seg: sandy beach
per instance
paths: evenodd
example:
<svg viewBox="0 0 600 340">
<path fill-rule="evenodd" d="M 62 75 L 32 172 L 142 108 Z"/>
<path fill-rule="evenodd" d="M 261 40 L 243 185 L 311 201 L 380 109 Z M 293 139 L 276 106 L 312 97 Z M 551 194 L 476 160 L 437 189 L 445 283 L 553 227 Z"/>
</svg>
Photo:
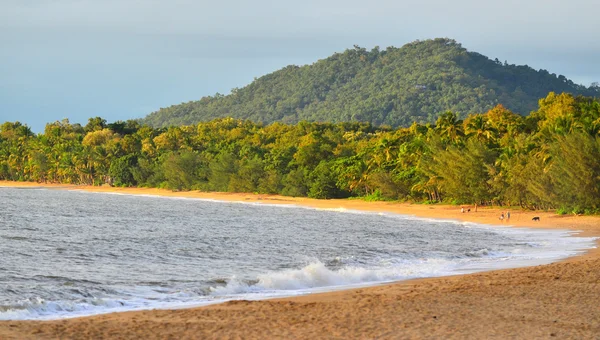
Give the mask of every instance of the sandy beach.
<svg viewBox="0 0 600 340">
<path fill-rule="evenodd" d="M 406 281 L 380 286 L 308 295 L 299 297 L 257 301 L 236 301 L 197 308 L 127 312 L 52 321 L 0 321 L 0 339 L 209 339 L 213 338 L 252 339 L 286 338 L 301 339 L 395 338 L 404 339 L 441 338 L 475 339 L 490 338 L 549 338 L 600 339 L 600 250 L 594 249 L 584 254 L 553 264 L 448 277 Z M 511 209 L 511 221 L 500 221 L 498 217 L 508 208 L 487 208 L 466 206 L 463 214 L 460 206 L 429 205 L 351 200 L 319 200 L 268 195 L 192 192 L 174 192 L 158 189 L 97 187 L 0 182 L 0 186 L 37 187 L 144 195 L 158 195 L 273 204 L 292 204 L 328 209 L 350 209 L 398 213 L 426 217 L 463 220 L 488 224 L 538 228 L 554 228 L 578 231 L 585 236 L 600 236 L 600 217 L 561 215 L 548 212 L 534 212 Z M 532 221 L 532 217 L 540 217 L 540 222 Z"/>
</svg>

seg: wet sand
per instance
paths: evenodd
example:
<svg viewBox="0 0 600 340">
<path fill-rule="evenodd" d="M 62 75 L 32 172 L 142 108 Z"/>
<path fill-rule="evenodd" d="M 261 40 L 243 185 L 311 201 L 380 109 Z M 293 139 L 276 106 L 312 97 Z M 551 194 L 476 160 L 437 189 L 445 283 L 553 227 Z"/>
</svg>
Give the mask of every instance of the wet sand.
<svg viewBox="0 0 600 340">
<path fill-rule="evenodd" d="M 128 312 L 52 321 L 0 321 L 0 339 L 97 339 L 101 338 L 142 339 L 201 339 L 220 338 L 243 339 L 292 338 L 298 339 L 397 338 L 405 339 L 438 338 L 556 338 L 600 339 L 600 251 L 596 250 L 553 264 L 449 277 L 407 281 L 373 287 L 315 294 L 299 297 L 257 301 L 237 301 L 198 308 Z M 561 215 L 545 212 L 531 212 L 512 209 L 510 222 L 498 218 L 505 209 L 464 207 L 472 212 L 461 213 L 460 206 L 424 205 L 353 200 L 317 200 L 266 195 L 188 192 L 173 192 L 159 189 L 94 187 L 51 185 L 48 188 L 85 190 L 100 192 L 187 197 L 233 201 L 262 202 L 272 204 L 295 204 L 327 209 L 338 208 L 399 213 L 427 217 L 457 219 L 481 223 L 540 228 L 556 228 L 582 231 L 583 236 L 600 236 L 600 217 Z M 43 186 L 35 183 L 0 182 L 0 186 Z M 539 222 L 531 221 L 534 216 L 541 217 Z"/>
</svg>

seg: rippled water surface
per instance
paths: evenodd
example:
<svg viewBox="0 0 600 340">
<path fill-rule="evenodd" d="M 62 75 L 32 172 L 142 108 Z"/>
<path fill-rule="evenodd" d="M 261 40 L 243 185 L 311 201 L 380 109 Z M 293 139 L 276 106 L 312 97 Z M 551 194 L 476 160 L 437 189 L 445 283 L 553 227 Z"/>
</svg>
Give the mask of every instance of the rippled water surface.
<svg viewBox="0 0 600 340">
<path fill-rule="evenodd" d="M 548 262 L 574 254 L 579 250 L 593 246 L 591 238 L 569 237 L 565 231 L 537 231 L 522 229 L 496 228 L 468 223 L 415 218 L 401 215 L 318 210 L 299 207 L 217 202 L 202 200 L 104 194 L 59 190 L 0 188 L 0 319 L 52 318 L 145 308 L 160 308 L 203 304 L 238 298 L 254 299 L 275 296 L 303 294 L 312 291 L 420 277 L 447 275 L 480 270 Z"/>
</svg>

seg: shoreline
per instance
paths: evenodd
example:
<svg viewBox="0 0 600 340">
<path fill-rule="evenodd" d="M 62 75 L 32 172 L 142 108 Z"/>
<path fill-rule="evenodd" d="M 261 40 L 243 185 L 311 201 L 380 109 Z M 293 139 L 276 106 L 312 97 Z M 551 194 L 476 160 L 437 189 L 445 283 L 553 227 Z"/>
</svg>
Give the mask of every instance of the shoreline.
<svg viewBox="0 0 600 340">
<path fill-rule="evenodd" d="M 499 286 L 505 288 L 503 294 L 511 296 L 511 283 L 516 286 L 530 278 L 533 272 L 551 272 L 566 266 L 569 271 L 600 274 L 600 250 L 596 248 L 551 264 L 510 269 L 503 269 L 455 276 L 418 279 L 290 297 L 251 301 L 240 300 L 213 305 L 176 309 L 121 312 L 61 320 L 43 321 L 0 321 L 0 338 L 70 338 L 93 333 L 95 337 L 160 338 L 168 336 L 181 337 L 309 337 L 396 337 L 392 331 L 402 329 L 402 337 L 459 336 L 520 336 L 527 337 L 545 334 L 581 335 L 600 334 L 600 310 L 591 318 L 580 318 L 580 325 L 576 327 L 559 327 L 558 320 L 546 326 L 558 327 L 561 331 L 540 333 L 533 326 L 528 333 L 513 333 L 513 327 L 504 322 L 504 327 L 482 328 L 456 327 L 469 320 L 446 323 L 437 315 L 423 324 L 418 323 L 388 324 L 383 321 L 399 317 L 373 300 L 391 301 L 395 312 L 416 320 L 425 315 L 422 308 L 412 311 L 404 305 L 417 302 L 430 307 L 455 295 L 451 292 L 460 291 L 473 298 L 465 288 L 486 277 L 490 287 Z M 561 216 L 548 212 L 534 212 L 511 209 L 511 220 L 507 222 L 498 220 L 499 213 L 509 209 L 483 208 L 479 207 L 477 213 L 472 206 L 470 212 L 461 213 L 460 206 L 411 204 L 407 203 L 369 202 L 358 200 L 320 200 L 269 195 L 192 192 L 173 192 L 163 189 L 99 187 L 0 181 L 0 187 L 47 188 L 96 192 L 195 198 L 220 201 L 277 204 L 290 204 L 320 209 L 342 209 L 403 214 L 426 218 L 448 219 L 492 225 L 581 231 L 578 236 L 600 237 L 600 216 Z M 536 290 L 544 295 L 560 295 L 558 291 L 549 292 L 543 286 L 560 281 L 561 276 L 551 275 L 540 280 Z M 596 283 L 580 302 L 600 301 L 600 288 Z M 340 313 L 353 321 L 357 315 L 364 316 L 360 309 L 368 310 L 368 322 L 362 318 L 350 327 L 340 319 Z M 173 320 L 179 320 L 183 315 L 195 321 L 184 328 L 173 326 Z M 480 311 L 487 316 L 507 306 L 488 306 Z M 579 315 L 582 306 L 570 306 L 574 315 Z M 142 326 L 153 325 L 156 331 L 146 332 Z M 292 327 L 300 319 L 304 320 L 301 327 Z M 502 320 L 486 318 L 484 324 Z M 541 222 L 531 221 L 534 216 L 541 217 Z M 509 298 L 508 307 L 518 301 Z M 451 303 L 447 302 L 438 307 L 450 307 Z M 529 310 L 528 315 L 537 315 L 537 311 Z M 325 334 L 324 329 L 334 331 Z M 581 279 L 574 284 L 582 285 Z M 250 327 L 246 332 L 242 326 Z M 325 311 L 332 313 L 333 319 Z M 440 291 L 449 293 L 439 295 Z M 496 292 L 490 296 L 499 296 Z M 257 319 L 257 313 L 263 316 Z M 460 306 L 453 306 L 460 311 Z M 324 316 L 328 321 L 323 323 Z"/>
</svg>

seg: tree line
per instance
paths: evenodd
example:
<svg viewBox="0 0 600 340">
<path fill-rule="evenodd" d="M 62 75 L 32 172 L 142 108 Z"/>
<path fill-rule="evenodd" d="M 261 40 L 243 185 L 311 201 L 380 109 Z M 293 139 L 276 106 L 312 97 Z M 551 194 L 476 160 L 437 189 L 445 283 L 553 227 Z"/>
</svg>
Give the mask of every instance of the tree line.
<svg viewBox="0 0 600 340">
<path fill-rule="evenodd" d="M 326 199 L 331 198 L 361 197 L 370 200 L 406 200 L 418 202 L 518 206 L 533 209 L 556 209 L 564 213 L 597 213 L 600 209 L 600 101 L 596 98 L 550 93 L 529 116 L 519 116 L 500 104 L 483 114 L 473 114 L 462 120 L 452 111 L 440 115 L 435 124 L 414 124 L 405 128 L 376 127 L 369 123 L 348 122 L 330 123 L 300 122 L 294 125 L 275 123 L 268 125 L 230 118 L 216 119 L 205 123 L 165 128 L 153 128 L 132 120 L 109 123 L 100 117 L 90 118 L 86 125 L 72 124 L 67 120 L 47 124 L 43 133 L 35 134 L 26 126 L 18 122 L 6 122 L 0 126 L 0 180 L 99 185 L 154 187 L 181 190 L 263 193 Z"/>
</svg>

